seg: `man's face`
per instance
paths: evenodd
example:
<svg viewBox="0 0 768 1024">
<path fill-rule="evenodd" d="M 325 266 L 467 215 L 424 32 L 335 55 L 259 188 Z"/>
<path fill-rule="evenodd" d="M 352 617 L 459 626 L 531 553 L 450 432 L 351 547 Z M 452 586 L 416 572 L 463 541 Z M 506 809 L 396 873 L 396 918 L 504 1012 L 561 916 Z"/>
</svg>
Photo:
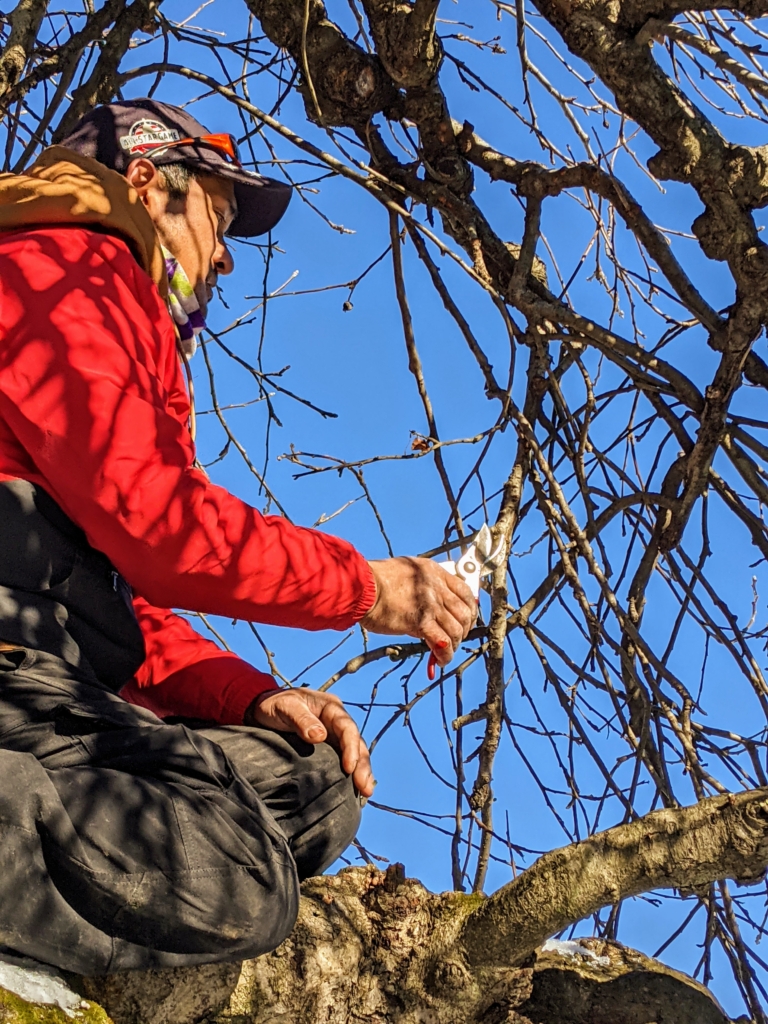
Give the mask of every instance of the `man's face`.
<svg viewBox="0 0 768 1024">
<path fill-rule="evenodd" d="M 207 175 L 190 179 L 188 194 L 182 198 L 171 198 L 157 169 L 149 160 L 141 159 L 132 162 L 125 176 L 136 189 L 152 219 L 161 242 L 179 262 L 194 290 L 204 317 L 219 275 L 232 273 L 234 260 L 223 238 L 237 213 L 233 183 L 219 176 Z"/>
</svg>

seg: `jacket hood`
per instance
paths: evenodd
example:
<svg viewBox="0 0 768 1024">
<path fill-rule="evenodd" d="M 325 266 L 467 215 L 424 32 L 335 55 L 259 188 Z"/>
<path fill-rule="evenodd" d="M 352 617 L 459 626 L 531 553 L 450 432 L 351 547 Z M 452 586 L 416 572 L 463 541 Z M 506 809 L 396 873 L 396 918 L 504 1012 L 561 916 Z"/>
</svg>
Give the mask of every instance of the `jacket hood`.
<svg viewBox="0 0 768 1024">
<path fill-rule="evenodd" d="M 19 175 L 7 173 L 0 174 L 0 231 L 51 225 L 92 226 L 123 237 L 129 243 L 138 262 L 154 282 L 163 298 L 167 298 L 168 284 L 162 250 L 152 221 L 137 193 L 122 175 L 97 161 L 61 146 L 46 148 L 26 173 Z"/>
</svg>

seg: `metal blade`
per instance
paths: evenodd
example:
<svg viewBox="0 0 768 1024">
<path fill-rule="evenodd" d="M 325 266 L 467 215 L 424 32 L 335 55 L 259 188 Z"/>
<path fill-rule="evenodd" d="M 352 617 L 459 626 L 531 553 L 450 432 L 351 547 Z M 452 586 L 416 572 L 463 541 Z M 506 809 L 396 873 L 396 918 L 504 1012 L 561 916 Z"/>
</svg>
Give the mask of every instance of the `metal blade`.
<svg viewBox="0 0 768 1024">
<path fill-rule="evenodd" d="M 477 553 L 480 559 L 484 564 L 487 560 L 492 546 L 493 540 L 491 532 L 487 524 L 484 523 L 476 535 L 474 542 Z"/>
</svg>

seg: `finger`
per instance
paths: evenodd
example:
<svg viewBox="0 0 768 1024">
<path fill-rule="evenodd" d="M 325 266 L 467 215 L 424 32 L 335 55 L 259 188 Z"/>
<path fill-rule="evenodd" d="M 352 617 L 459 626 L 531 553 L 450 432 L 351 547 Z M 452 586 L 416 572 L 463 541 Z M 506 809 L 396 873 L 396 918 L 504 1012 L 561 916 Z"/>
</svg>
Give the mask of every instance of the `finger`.
<svg viewBox="0 0 768 1024">
<path fill-rule="evenodd" d="M 445 579 L 448 588 L 469 610 L 472 615 L 476 615 L 477 600 L 474 595 L 471 589 L 465 581 L 459 577 L 449 573 L 445 573 Z"/>
<path fill-rule="evenodd" d="M 446 667 L 450 662 L 453 656 L 455 650 L 453 641 L 450 636 L 433 621 L 421 632 L 421 636 L 428 645 L 438 664 L 442 667 Z"/>
<path fill-rule="evenodd" d="M 425 617 L 423 636 L 428 638 L 432 629 L 438 629 L 449 639 L 451 656 L 456 651 L 467 634 L 471 623 L 466 621 L 461 621 L 447 609 L 443 607 L 438 609 L 434 615 L 429 618 Z M 441 644 L 437 649 L 442 651 L 445 647 Z"/>
<path fill-rule="evenodd" d="M 289 695 L 282 703 L 274 702 L 282 720 L 289 723 L 291 730 L 296 732 L 302 739 L 309 743 L 316 744 L 324 741 L 327 736 L 327 730 L 323 723 L 307 706 L 305 702 L 295 695 Z"/>
<path fill-rule="evenodd" d="M 370 755 L 367 747 L 360 735 L 356 724 L 347 713 L 343 711 L 342 715 L 334 715 L 334 720 L 331 726 L 331 732 L 337 736 L 342 755 L 342 766 L 345 772 L 351 775 L 356 788 L 363 796 L 368 797 L 372 794 L 375 785 L 370 760 Z"/>
<path fill-rule="evenodd" d="M 341 761 L 344 771 L 351 775 L 356 769 L 359 761 L 360 751 L 360 736 L 357 727 L 350 717 L 345 721 L 341 720 L 335 723 L 335 732 L 338 738 L 341 756 Z"/>
<path fill-rule="evenodd" d="M 444 630 L 452 635 L 458 634 L 460 640 L 464 638 L 476 620 L 478 607 L 477 603 L 473 601 L 471 608 L 469 607 L 453 593 L 446 593 L 441 607 L 436 610 L 435 618 Z"/>
<path fill-rule="evenodd" d="M 342 707 L 329 705 L 324 708 L 323 719 L 328 726 L 331 736 L 335 738 L 341 757 L 342 767 L 347 774 L 353 774 L 358 764 L 360 756 L 360 748 L 362 741 L 356 723 Z"/>
<path fill-rule="evenodd" d="M 370 797 L 374 791 L 375 783 L 368 748 L 361 738 L 358 763 L 353 775 L 353 781 L 359 793 L 364 797 Z"/>
</svg>

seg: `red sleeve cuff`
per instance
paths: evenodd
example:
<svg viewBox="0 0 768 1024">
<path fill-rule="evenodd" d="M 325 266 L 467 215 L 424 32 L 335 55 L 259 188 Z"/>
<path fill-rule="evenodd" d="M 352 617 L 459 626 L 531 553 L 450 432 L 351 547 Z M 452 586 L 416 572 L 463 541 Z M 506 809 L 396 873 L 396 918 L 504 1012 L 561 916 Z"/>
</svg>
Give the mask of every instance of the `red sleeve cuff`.
<svg viewBox="0 0 768 1024">
<path fill-rule="evenodd" d="M 221 657 L 212 657 L 180 669 L 155 685 L 141 687 L 135 677 L 121 689 L 120 695 L 129 702 L 146 708 L 161 718 L 172 716 L 198 718 L 224 725 L 243 725 L 246 710 L 254 699 L 266 691 L 279 688 L 273 678 L 226 652 L 221 652 Z"/>
<path fill-rule="evenodd" d="M 377 596 L 377 588 L 374 575 L 368 563 L 365 563 L 367 574 L 361 595 L 353 609 L 353 623 L 359 622 L 369 612 L 376 602 Z"/>
<path fill-rule="evenodd" d="M 252 670 L 232 679 L 224 689 L 221 695 L 221 711 L 220 724 L 229 725 L 242 725 L 248 708 L 256 698 L 267 691 L 280 689 L 278 685 L 272 676 Z"/>
</svg>

